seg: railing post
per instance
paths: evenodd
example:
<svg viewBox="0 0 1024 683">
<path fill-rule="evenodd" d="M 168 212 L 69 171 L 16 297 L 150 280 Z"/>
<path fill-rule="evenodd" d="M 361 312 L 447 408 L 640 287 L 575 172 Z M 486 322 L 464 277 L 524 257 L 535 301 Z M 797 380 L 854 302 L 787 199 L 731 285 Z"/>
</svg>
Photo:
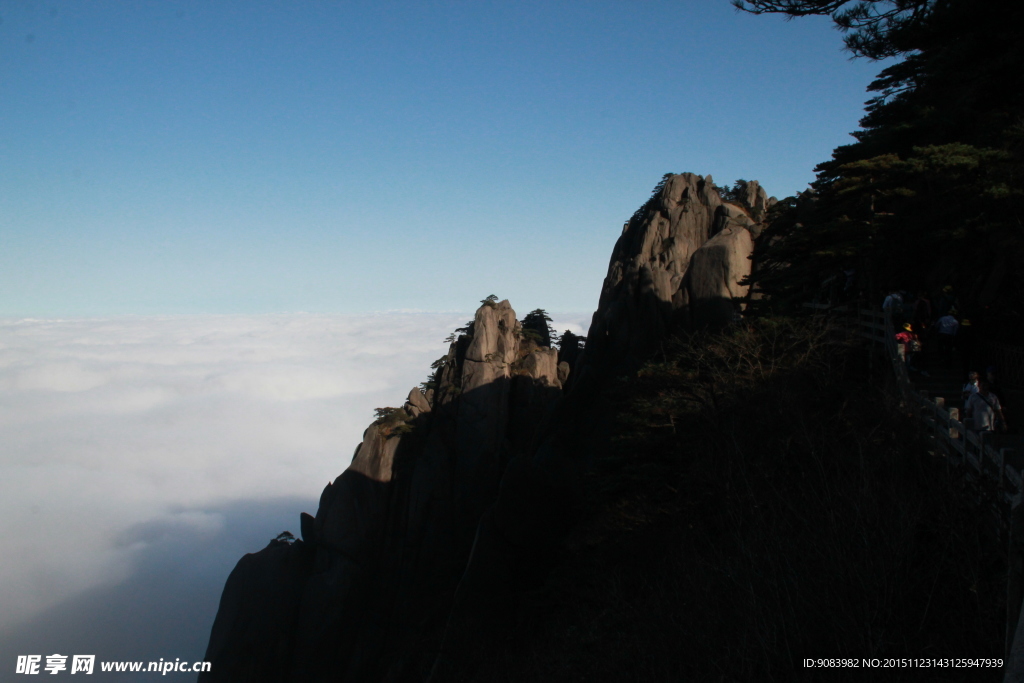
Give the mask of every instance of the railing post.
<svg viewBox="0 0 1024 683">
<path fill-rule="evenodd" d="M 960 421 L 960 413 L 959 408 L 953 407 L 949 409 L 949 416 L 951 420 Z M 959 439 L 960 437 L 959 431 L 954 427 L 949 427 L 949 438 L 955 440 Z"/>
<path fill-rule="evenodd" d="M 945 434 L 944 429 L 948 428 L 948 424 L 943 424 L 946 413 L 945 408 L 944 397 L 940 396 L 936 396 L 932 402 L 932 411 L 931 418 L 934 424 L 934 430 L 936 437 L 940 437 L 943 442 L 945 441 Z"/>
</svg>

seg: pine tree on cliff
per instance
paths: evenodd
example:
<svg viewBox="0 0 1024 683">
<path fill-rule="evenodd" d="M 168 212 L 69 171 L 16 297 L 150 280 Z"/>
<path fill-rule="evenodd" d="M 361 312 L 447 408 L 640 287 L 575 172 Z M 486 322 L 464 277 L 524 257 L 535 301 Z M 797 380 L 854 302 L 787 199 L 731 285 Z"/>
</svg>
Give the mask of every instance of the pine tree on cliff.
<svg viewBox="0 0 1024 683">
<path fill-rule="evenodd" d="M 1024 189 L 1024 55 L 1017 32 L 1024 18 L 1024 3 L 1007 3 L 998 11 L 984 11 L 966 0 L 887 0 L 867 3 L 845 0 L 737 0 L 736 7 L 756 14 L 777 12 L 792 16 L 829 15 L 845 34 L 846 49 L 855 56 L 875 60 L 895 56 L 903 59 L 885 68 L 868 88 L 873 93 L 854 143 L 836 148 L 831 159 L 819 165 L 811 191 L 779 203 L 773 212 L 772 245 L 763 256 L 756 281 L 779 302 L 807 300 L 825 278 L 841 269 L 856 268 L 865 287 L 955 284 L 978 300 L 986 290 L 999 298 L 1004 308 L 1018 308 L 1024 280 Z"/>
<path fill-rule="evenodd" d="M 523 333 L 536 341 L 539 346 L 551 347 L 552 343 L 552 338 L 555 337 L 555 332 L 551 325 L 552 320 L 548 314 L 544 309 L 535 309 L 526 315 L 522 322 Z"/>
</svg>

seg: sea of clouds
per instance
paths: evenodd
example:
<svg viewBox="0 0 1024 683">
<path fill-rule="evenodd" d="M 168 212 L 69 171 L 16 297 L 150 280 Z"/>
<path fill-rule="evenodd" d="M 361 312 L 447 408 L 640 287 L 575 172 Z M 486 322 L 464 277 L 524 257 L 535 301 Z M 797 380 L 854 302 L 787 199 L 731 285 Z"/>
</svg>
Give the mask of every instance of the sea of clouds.
<svg viewBox="0 0 1024 683">
<path fill-rule="evenodd" d="M 432 361 L 447 351 L 443 339 L 471 315 L 464 313 L 395 313 L 355 316 L 301 314 L 250 316 L 177 316 L 60 320 L 0 319 L 0 595 L 0 667 L 13 666 L 17 654 L 95 654 L 98 660 L 201 659 L 226 576 L 243 553 L 257 551 L 284 529 L 298 534 L 299 512 L 315 513 L 322 486 L 346 469 L 376 406 L 401 405 L 409 389 L 425 379 Z M 555 329 L 586 333 L 589 315 L 555 315 Z"/>
</svg>

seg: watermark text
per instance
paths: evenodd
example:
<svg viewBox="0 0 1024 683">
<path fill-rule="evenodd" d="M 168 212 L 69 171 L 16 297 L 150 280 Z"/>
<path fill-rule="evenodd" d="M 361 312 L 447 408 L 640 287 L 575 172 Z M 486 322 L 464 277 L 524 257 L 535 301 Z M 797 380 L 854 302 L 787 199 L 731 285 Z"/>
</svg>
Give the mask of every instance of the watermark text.
<svg viewBox="0 0 1024 683">
<path fill-rule="evenodd" d="M 94 674 L 96 662 L 95 655 L 64 655 L 56 653 L 49 655 L 17 655 L 15 673 L 29 675 L 66 673 L 71 674 Z M 186 673 L 207 672 L 211 671 L 211 663 L 206 661 L 192 662 L 182 661 L 178 657 L 174 661 L 161 659 L 157 661 L 144 662 L 138 661 L 99 661 L 99 670 L 103 672 L 155 672 L 164 675 L 171 673 Z"/>
</svg>

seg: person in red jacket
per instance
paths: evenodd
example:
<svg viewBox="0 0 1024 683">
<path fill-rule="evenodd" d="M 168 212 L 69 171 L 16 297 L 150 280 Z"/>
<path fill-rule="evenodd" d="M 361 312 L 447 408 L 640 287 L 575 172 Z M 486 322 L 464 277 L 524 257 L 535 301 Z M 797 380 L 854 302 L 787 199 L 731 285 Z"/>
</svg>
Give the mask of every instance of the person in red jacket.
<svg viewBox="0 0 1024 683">
<path fill-rule="evenodd" d="M 908 371 L 921 372 L 922 375 L 929 376 L 926 372 L 920 370 L 914 366 L 913 361 L 923 348 L 917 334 L 913 332 L 912 324 L 906 323 L 902 326 L 902 331 L 895 335 L 896 341 L 903 346 L 905 361 Z"/>
</svg>

